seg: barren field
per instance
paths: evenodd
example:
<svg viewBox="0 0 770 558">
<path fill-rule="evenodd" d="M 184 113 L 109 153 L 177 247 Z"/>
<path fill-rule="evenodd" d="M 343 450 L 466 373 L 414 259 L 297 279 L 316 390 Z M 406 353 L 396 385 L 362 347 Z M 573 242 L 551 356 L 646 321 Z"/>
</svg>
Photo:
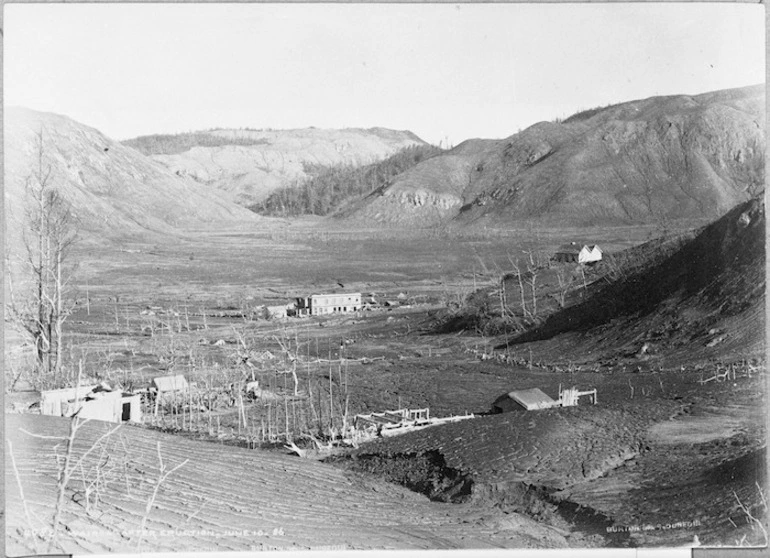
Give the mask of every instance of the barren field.
<svg viewBox="0 0 770 558">
<path fill-rule="evenodd" d="M 84 476 L 73 481 L 62 523 L 66 525 L 61 547 L 67 553 L 161 551 L 336 549 L 558 547 L 567 545 L 562 534 L 523 516 L 465 506 L 434 503 L 404 488 L 318 463 L 272 452 L 250 450 L 191 440 L 125 425 L 108 440 L 109 464 L 101 469 L 104 476 L 98 492 L 86 493 L 102 455 L 93 454 L 84 461 Z M 67 436 L 67 420 L 55 417 L 35 416 L 9 416 L 6 425 L 7 438 L 11 440 L 30 518 L 29 523 L 22 512 L 8 516 L 6 548 L 10 556 L 46 550 L 42 540 L 50 524 L 52 497 L 57 492 L 54 441 L 34 436 Z M 75 452 L 79 457 L 108 429 L 104 422 L 85 425 Z M 167 470 L 184 463 L 162 483 L 149 513 L 145 510 L 159 477 L 158 447 Z M 9 472 L 7 509 L 24 510 L 15 479 Z"/>
<path fill-rule="evenodd" d="M 725 545 L 763 544 L 763 531 L 751 517 L 764 517 L 765 373 L 760 351 L 735 352 L 742 360 L 728 380 L 701 382 L 727 368 L 708 351 L 669 360 L 637 358 L 638 343 L 610 347 L 575 334 L 505 348 L 506 335 L 482 335 L 472 329 L 446 327 L 448 316 L 476 290 L 495 285 L 521 250 L 550 249 L 565 241 L 556 231 L 425 232 L 332 230 L 310 221 L 253 231 L 204 231 L 160 245 L 138 241 L 117 251 L 86 245 L 79 247 L 78 307 L 68 323 L 67 354 L 70 378 L 80 363 L 88 377 L 140 389 L 156 376 L 181 373 L 199 386 L 224 388 L 245 379 L 258 379 L 267 395 L 239 406 L 231 401 L 193 405 L 154 417 L 148 407 L 144 426 L 124 426 L 109 438 L 111 461 L 96 502 L 84 494 L 88 473 L 75 476 L 66 491 L 61 540 L 64 551 L 207 550 L 337 547 L 354 548 L 453 548 L 674 545 L 692 544 Z M 68 420 L 28 415 L 7 415 L 7 430 L 19 472 L 18 479 L 5 455 L 8 510 L 21 510 L 20 480 L 29 513 L 9 513 L 6 532 L 8 554 L 23 554 L 44 546 L 45 528 L 50 529 L 57 488 L 56 441 L 37 437 L 66 435 Z M 406 407 L 429 407 L 432 417 L 475 412 L 477 418 L 370 442 L 321 462 L 288 454 L 278 433 L 291 430 L 309 435 L 361 413 Z M 328 317 L 263 319 L 258 308 L 333 289 L 397 301 L 396 307 Z M 598 390 L 598 404 L 525 413 L 487 414 L 495 398 L 511 390 L 538 387 L 555 399 L 561 386 Z M 11 335 L 13 393 L 6 397 L 6 411 L 26 411 L 37 396 Z M 580 232 L 611 252 L 647 240 L 650 230 L 622 228 Z M 161 484 L 153 505 L 146 509 L 159 476 L 158 446 L 168 470 L 190 459 Z M 90 422 L 76 448 L 83 453 L 107 426 Z"/>
</svg>

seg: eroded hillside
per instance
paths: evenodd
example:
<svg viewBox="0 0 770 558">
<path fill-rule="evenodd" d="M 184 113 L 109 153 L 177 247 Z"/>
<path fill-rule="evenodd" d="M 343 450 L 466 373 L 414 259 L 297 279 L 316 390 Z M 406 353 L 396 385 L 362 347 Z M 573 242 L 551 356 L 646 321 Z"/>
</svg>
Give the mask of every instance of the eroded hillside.
<svg viewBox="0 0 770 558">
<path fill-rule="evenodd" d="M 244 130 L 222 129 L 171 136 L 144 136 L 127 141 L 123 144 L 136 148 L 176 174 L 225 192 L 227 197 L 241 205 L 247 206 L 262 201 L 277 188 L 299 184 L 309 179 L 308 166 L 363 165 L 383 159 L 408 146 L 426 144 L 409 131 L 398 131 L 381 128 L 332 130 L 328 129 L 307 128 L 292 130 Z"/>
<path fill-rule="evenodd" d="M 655 97 L 578 113 L 562 122 L 541 122 L 503 140 L 470 140 L 440 157 L 427 161 L 398 177 L 389 188 L 371 197 L 349 217 L 370 222 L 437 224 L 452 221 L 460 225 L 504 225 L 530 223 L 546 226 L 578 226 L 647 223 L 665 224 L 676 219 L 713 219 L 760 191 L 764 182 L 765 120 L 764 85 L 689 96 Z"/>
<path fill-rule="evenodd" d="M 255 223 L 258 219 L 253 213 L 225 200 L 201 185 L 175 175 L 160 165 L 136 151 L 110 139 L 100 132 L 64 116 L 11 107 L 5 113 L 5 196 L 9 246 L 20 247 L 21 232 L 25 227 L 25 208 L 29 202 L 24 185 L 37 173 L 66 200 L 75 215 L 81 239 L 117 239 L 150 232 L 171 234 L 186 227 L 215 223 Z"/>
<path fill-rule="evenodd" d="M 681 363 L 691 365 L 711 359 L 731 360 L 763 356 L 765 351 L 765 210 L 762 200 L 757 198 L 740 205 L 707 227 L 672 254 L 653 259 L 644 269 L 618 277 L 616 281 L 596 290 L 582 302 L 554 314 L 540 326 L 508 341 L 507 345 L 515 348 L 530 345 L 539 353 L 557 353 L 576 362 L 590 362 L 602 359 L 623 360 L 623 355 L 632 356 L 631 361 L 668 366 Z"/>
</svg>

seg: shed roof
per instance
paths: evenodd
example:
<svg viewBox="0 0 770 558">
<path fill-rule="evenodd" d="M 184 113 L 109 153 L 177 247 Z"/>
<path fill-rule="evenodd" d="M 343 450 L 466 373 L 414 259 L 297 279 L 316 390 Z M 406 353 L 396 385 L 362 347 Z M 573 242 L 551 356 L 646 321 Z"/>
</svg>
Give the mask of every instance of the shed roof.
<svg viewBox="0 0 770 558">
<path fill-rule="evenodd" d="M 554 400 L 538 388 L 531 388 L 529 389 L 512 391 L 508 393 L 508 396 L 528 410 L 532 410 L 546 408 L 553 406 L 555 402 Z"/>
<path fill-rule="evenodd" d="M 189 388 L 186 378 L 181 374 L 172 376 L 158 377 L 153 379 L 153 386 L 156 387 L 159 392 L 176 391 L 183 391 Z"/>
<path fill-rule="evenodd" d="M 65 388 L 53 390 L 45 390 L 41 391 L 41 396 L 43 399 L 47 398 L 60 400 L 75 399 L 76 397 L 83 398 L 88 394 L 94 391 L 99 385 L 95 383 L 94 385 L 80 386 L 72 388 Z"/>
<path fill-rule="evenodd" d="M 575 242 L 563 244 L 558 247 L 555 252 L 558 253 L 578 253 L 585 248 L 589 250 L 602 249 L 596 244 L 591 244 Z"/>
<path fill-rule="evenodd" d="M 572 254 L 572 253 L 576 254 L 580 252 L 584 246 L 583 244 L 571 243 L 573 244 L 566 244 L 562 245 L 557 248 L 556 253 L 567 253 Z"/>
</svg>

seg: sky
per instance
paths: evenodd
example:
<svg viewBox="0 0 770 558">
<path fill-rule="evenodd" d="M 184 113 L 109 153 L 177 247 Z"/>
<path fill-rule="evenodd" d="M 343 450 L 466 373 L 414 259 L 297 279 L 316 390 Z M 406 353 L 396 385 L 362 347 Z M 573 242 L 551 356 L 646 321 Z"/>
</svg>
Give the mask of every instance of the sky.
<svg viewBox="0 0 770 558">
<path fill-rule="evenodd" d="M 765 82 L 765 14 L 763 5 L 730 3 L 477 4 L 4 4 L 3 103 L 67 115 L 118 140 L 154 133 L 174 133 L 218 127 L 285 128 L 383 127 L 411 131 L 432 144 L 455 145 L 468 138 L 503 138 L 537 122 L 567 116 L 581 109 L 658 95 L 692 94 Z"/>
</svg>

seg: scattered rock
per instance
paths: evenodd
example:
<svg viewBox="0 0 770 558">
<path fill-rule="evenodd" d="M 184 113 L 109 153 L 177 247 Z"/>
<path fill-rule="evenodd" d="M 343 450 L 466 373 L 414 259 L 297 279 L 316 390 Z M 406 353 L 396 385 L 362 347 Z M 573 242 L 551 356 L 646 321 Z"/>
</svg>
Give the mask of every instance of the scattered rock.
<svg viewBox="0 0 770 558">
<path fill-rule="evenodd" d="M 706 344 L 707 347 L 713 347 L 722 342 L 726 337 L 726 335 L 722 335 L 720 336 L 715 338 Z"/>
</svg>

